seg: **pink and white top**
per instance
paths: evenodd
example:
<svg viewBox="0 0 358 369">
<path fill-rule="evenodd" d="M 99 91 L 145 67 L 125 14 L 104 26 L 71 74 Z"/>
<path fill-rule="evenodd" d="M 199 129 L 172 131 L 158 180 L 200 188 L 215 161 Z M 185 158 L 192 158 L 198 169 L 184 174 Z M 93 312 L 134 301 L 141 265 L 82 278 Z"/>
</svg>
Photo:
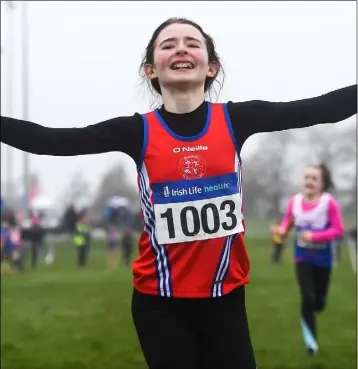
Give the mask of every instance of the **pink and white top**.
<svg viewBox="0 0 358 369">
<path fill-rule="evenodd" d="M 288 229 L 293 217 L 295 226 L 300 226 L 300 219 L 296 218 L 312 218 L 312 222 L 316 218 L 320 224 L 319 218 L 321 213 L 322 215 L 323 205 L 326 221 L 329 225 L 324 228 L 318 224 L 312 235 L 312 240 L 314 243 L 321 242 L 327 242 L 342 237 L 344 233 L 344 223 L 341 211 L 338 203 L 332 195 L 327 193 L 323 193 L 321 198 L 314 201 L 307 201 L 302 194 L 298 194 L 291 197 L 288 204 L 286 212 L 280 224 L 280 229 L 284 230 Z M 302 214 L 302 216 L 297 217 L 298 214 Z"/>
</svg>

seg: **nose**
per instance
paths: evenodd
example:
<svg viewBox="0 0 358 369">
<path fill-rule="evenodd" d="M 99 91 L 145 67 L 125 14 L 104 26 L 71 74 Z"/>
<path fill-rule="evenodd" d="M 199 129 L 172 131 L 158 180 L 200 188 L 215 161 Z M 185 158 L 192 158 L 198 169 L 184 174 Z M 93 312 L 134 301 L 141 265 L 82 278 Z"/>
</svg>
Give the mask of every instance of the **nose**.
<svg viewBox="0 0 358 369">
<path fill-rule="evenodd" d="M 187 49 L 184 43 L 180 43 L 180 45 L 179 43 L 176 51 L 176 55 L 184 55 L 188 53 L 187 50 Z"/>
</svg>

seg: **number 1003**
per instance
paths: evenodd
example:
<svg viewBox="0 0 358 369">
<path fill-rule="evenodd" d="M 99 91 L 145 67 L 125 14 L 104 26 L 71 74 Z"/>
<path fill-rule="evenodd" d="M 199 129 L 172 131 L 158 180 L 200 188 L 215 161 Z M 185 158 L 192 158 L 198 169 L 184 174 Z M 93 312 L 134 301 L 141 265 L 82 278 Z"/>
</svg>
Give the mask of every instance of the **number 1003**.
<svg viewBox="0 0 358 369">
<path fill-rule="evenodd" d="M 201 230 L 208 234 L 216 234 L 221 228 L 226 231 L 229 231 L 233 229 L 237 226 L 238 222 L 237 216 L 235 214 L 235 202 L 231 200 L 225 200 L 220 205 L 218 210 L 218 206 L 212 203 L 206 204 L 199 210 L 193 206 L 185 206 L 180 212 L 179 220 L 182 233 L 188 237 L 192 237 L 198 234 Z M 166 219 L 169 238 L 173 239 L 177 236 L 175 231 L 176 227 L 172 208 L 168 208 L 165 212 L 161 214 L 161 218 Z M 192 225 L 189 230 L 188 218 L 191 214 L 192 220 Z M 219 208 L 222 211 L 226 211 L 225 215 L 220 216 Z"/>
</svg>

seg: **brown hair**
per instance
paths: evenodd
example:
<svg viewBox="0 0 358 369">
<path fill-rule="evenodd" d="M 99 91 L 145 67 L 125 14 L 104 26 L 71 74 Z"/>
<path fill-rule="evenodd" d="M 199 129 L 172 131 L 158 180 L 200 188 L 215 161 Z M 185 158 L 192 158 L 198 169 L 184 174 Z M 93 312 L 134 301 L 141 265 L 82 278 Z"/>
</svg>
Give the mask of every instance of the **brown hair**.
<svg viewBox="0 0 358 369">
<path fill-rule="evenodd" d="M 173 24 L 186 24 L 195 27 L 202 34 L 206 41 L 206 45 L 207 49 L 209 62 L 215 62 L 218 67 L 217 74 L 213 77 L 206 77 L 204 85 L 204 92 L 209 94 L 210 98 L 212 89 L 217 97 L 222 88 L 224 81 L 225 75 L 222 64 L 215 48 L 214 40 L 206 33 L 203 30 L 198 24 L 185 18 L 170 18 L 157 27 L 152 36 L 145 50 L 139 69 L 139 73 L 144 82 L 146 82 L 154 98 L 159 95 L 161 95 L 161 90 L 158 79 L 154 79 L 152 80 L 147 77 L 144 72 L 144 68 L 146 64 L 153 64 L 154 58 L 154 48 L 156 39 L 162 30 Z M 219 91 L 217 92 L 213 87 L 213 82 L 217 82 L 219 86 Z M 218 79 L 219 74 L 223 74 L 221 83 Z"/>
<path fill-rule="evenodd" d="M 321 163 L 321 164 L 312 166 L 322 171 L 321 172 L 322 178 L 323 188 L 322 188 L 324 192 L 334 189 L 334 184 L 332 178 L 331 172 L 325 164 Z"/>
</svg>

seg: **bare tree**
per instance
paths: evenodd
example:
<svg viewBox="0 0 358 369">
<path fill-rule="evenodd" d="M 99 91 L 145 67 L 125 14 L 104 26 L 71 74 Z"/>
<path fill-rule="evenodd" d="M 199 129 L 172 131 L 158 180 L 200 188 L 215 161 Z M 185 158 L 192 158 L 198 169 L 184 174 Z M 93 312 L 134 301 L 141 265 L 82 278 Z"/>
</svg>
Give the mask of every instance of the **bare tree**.
<svg viewBox="0 0 358 369">
<path fill-rule="evenodd" d="M 93 206 L 94 210 L 98 212 L 102 212 L 108 199 L 114 196 L 122 196 L 132 200 L 136 205 L 138 201 L 138 194 L 136 188 L 132 184 L 128 183 L 127 179 L 127 175 L 123 164 L 119 162 L 119 164 L 112 168 L 105 174 L 99 187 L 97 193 Z M 139 209 L 139 203 L 138 206 Z"/>
<path fill-rule="evenodd" d="M 78 171 L 77 171 L 73 176 L 70 181 L 62 196 L 64 203 L 70 204 L 74 204 L 75 202 L 80 201 L 84 198 L 89 195 L 89 185 L 88 181 L 84 178 L 82 172 Z"/>
<path fill-rule="evenodd" d="M 320 163 L 324 163 L 332 172 L 336 195 L 342 200 L 342 206 L 344 210 L 351 213 L 355 212 L 357 201 L 356 165 L 357 159 L 356 126 L 350 126 L 344 129 L 338 129 L 336 128 L 328 130 L 320 126 L 309 129 L 310 134 L 307 139 L 307 144 L 311 147 L 310 152 L 312 156 L 309 162 Z"/>
<path fill-rule="evenodd" d="M 356 126 L 351 126 L 346 129 L 336 129 L 339 127 L 335 127 L 332 129 L 327 129 L 323 126 L 318 126 L 307 129 L 306 145 L 310 147 L 309 157 L 314 160 L 324 163 L 328 166 L 333 168 L 334 167 L 339 168 L 343 164 L 354 165 L 357 153 L 356 134 Z"/>
<path fill-rule="evenodd" d="M 244 164 L 244 189 L 245 203 L 251 199 L 253 205 L 250 210 L 258 214 L 260 208 L 265 208 L 266 216 L 277 217 L 280 213 L 281 199 L 287 195 L 287 190 L 290 185 L 289 177 L 294 164 L 288 160 L 292 149 L 293 136 L 291 131 L 283 131 L 263 135 L 259 144 L 259 148 Z"/>
</svg>

